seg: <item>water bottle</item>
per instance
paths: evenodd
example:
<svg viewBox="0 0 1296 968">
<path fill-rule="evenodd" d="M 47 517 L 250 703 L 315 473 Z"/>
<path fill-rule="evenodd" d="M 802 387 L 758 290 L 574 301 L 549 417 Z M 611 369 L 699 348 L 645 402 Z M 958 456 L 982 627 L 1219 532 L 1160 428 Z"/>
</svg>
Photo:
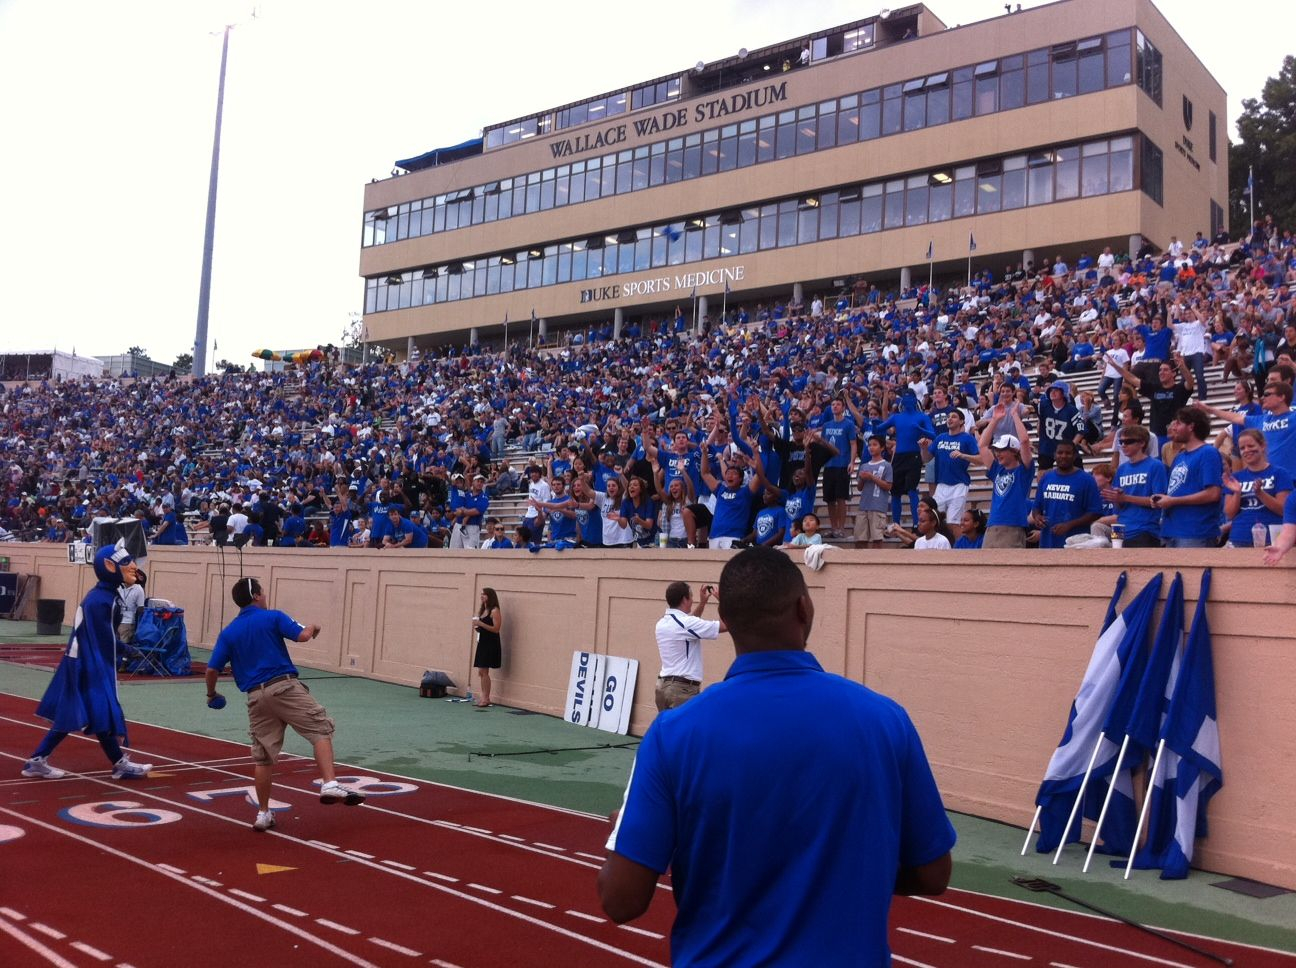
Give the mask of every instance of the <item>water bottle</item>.
<svg viewBox="0 0 1296 968">
<path fill-rule="evenodd" d="M 668 545 L 668 534 L 664 531 L 659 531 L 657 539 L 657 547 L 660 549 L 665 549 Z"/>
<path fill-rule="evenodd" d="M 1267 526 L 1262 523 L 1257 522 L 1251 529 L 1254 547 L 1263 547 L 1267 545 L 1268 530 Z"/>
</svg>

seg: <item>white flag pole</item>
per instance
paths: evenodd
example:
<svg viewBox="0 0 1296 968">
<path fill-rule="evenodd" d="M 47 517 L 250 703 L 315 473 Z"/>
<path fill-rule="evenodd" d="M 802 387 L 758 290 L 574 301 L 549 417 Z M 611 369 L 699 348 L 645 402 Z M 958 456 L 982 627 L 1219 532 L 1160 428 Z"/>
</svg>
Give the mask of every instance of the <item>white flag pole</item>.
<svg viewBox="0 0 1296 968">
<path fill-rule="evenodd" d="M 1099 839 L 1099 835 L 1112 797 L 1123 760 L 1129 744 L 1129 737 L 1127 733 L 1122 742 L 1114 767 L 1111 780 L 1109 784 L 1091 841 L 1082 872 L 1087 873 Z"/>
<path fill-rule="evenodd" d="M 1021 852 L 1020 856 L 1025 856 L 1030 843 L 1031 837 L 1040 818 L 1042 811 L 1042 806 L 1037 806 L 1036 810 L 1029 827 L 1027 833 Z"/>
<path fill-rule="evenodd" d="M 1141 809 L 1123 879 L 1129 879 L 1141 835 L 1149 812 L 1152 795 L 1165 746 L 1165 741 L 1163 737 L 1158 743 L 1157 749 L 1151 770 L 1148 775 L 1144 801 Z"/>
<path fill-rule="evenodd" d="M 1067 836 L 1075 819 L 1077 814 L 1080 810 L 1086 788 L 1104 738 L 1103 734 L 1099 733 L 1070 814 L 1062 833 L 1058 847 L 1052 862 L 1055 866 L 1058 862 L 1061 854 L 1067 843 Z"/>
</svg>

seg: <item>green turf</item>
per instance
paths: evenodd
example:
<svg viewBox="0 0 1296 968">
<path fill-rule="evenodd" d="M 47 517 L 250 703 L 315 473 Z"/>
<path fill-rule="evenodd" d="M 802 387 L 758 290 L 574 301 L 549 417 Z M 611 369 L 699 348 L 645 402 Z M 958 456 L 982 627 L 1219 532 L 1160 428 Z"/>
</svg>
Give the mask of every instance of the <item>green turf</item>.
<svg viewBox="0 0 1296 968">
<path fill-rule="evenodd" d="M 477 712 L 470 704 L 420 698 L 414 688 L 302 669 L 302 677 L 338 723 L 335 745 L 339 762 L 603 815 L 618 807 L 634 754 L 635 739 L 574 726 L 559 718 L 526 713 L 500 706 Z M 1098 855 L 1089 874 L 1081 874 L 1082 848 L 1071 846 L 1056 867 L 1049 858 L 1032 853 L 1019 857 L 1024 830 L 966 815 L 951 815 L 959 834 L 953 881 L 955 887 L 1077 910 L 1074 906 L 1045 894 L 1028 893 L 1009 882 L 1016 875 L 1045 878 L 1083 899 L 1143 923 L 1296 952 L 1296 893 L 1259 900 L 1214 887 L 1225 877 L 1195 870 L 1186 881 L 1162 882 L 1154 871 L 1135 871 L 1127 882 Z M 232 700 L 223 712 L 207 709 L 202 680 L 124 682 L 121 695 L 128 718 L 246 744 L 246 719 L 232 682 L 224 679 L 220 688 Z M 0 690 L 38 699 L 50 679 L 50 671 L 0 662 Z M 0 623 L 0 642 L 18 642 L 25 623 Z M 310 747 L 290 731 L 285 750 L 308 756 Z M 61 637 L 31 637 L 28 641 L 59 642 Z M 194 660 L 203 661 L 208 653 L 192 648 Z"/>
</svg>

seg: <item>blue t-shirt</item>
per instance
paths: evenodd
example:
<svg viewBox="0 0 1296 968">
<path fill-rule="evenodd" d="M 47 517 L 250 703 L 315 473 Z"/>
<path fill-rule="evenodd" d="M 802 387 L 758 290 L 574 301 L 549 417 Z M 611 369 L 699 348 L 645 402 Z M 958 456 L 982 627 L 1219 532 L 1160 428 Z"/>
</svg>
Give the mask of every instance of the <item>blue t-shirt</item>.
<svg viewBox="0 0 1296 968">
<path fill-rule="evenodd" d="M 1264 436 L 1270 462 L 1286 471 L 1291 477 L 1296 478 L 1296 419 L 1296 410 L 1289 410 L 1281 414 L 1260 413 L 1246 417 L 1244 427 L 1259 429 Z"/>
<path fill-rule="evenodd" d="M 187 533 L 182 522 L 178 518 L 175 510 L 168 510 L 163 518 L 163 522 L 166 526 L 165 531 L 153 540 L 153 545 L 188 545 Z"/>
<path fill-rule="evenodd" d="M 1009 471 L 996 458 L 986 473 L 993 487 L 988 526 L 1028 527 L 1030 503 L 1029 496 L 1034 475 L 1034 463 L 1021 464 Z"/>
<path fill-rule="evenodd" d="M 983 544 L 983 536 L 979 536 L 974 539 L 970 539 L 965 535 L 961 535 L 956 541 L 952 548 L 955 550 L 973 550 L 980 549 Z"/>
<path fill-rule="evenodd" d="M 816 499 L 816 489 L 810 485 L 806 487 L 789 493 L 784 504 L 784 509 L 789 521 L 794 522 L 799 521 L 805 514 L 813 512 Z"/>
<path fill-rule="evenodd" d="M 945 433 L 939 434 L 929 447 L 935 466 L 935 480 L 937 484 L 970 486 L 971 482 L 969 461 L 949 456 L 956 451 L 971 455 L 979 454 L 979 448 L 976 438 L 969 433 L 963 432 L 956 435 Z"/>
<path fill-rule="evenodd" d="M 1207 443 L 1193 450 L 1179 452 L 1169 473 L 1166 494 L 1176 497 L 1196 494 L 1209 487 L 1222 487 L 1222 459 L 1218 450 Z M 1162 538 L 1219 538 L 1222 502 L 1222 493 L 1220 500 L 1205 504 L 1175 506 L 1165 510 L 1162 522 Z"/>
<path fill-rule="evenodd" d="M 561 511 L 557 510 L 548 511 L 550 530 L 550 541 L 564 541 L 575 543 L 577 536 L 577 520 L 573 517 L 569 517 Z M 555 496 L 550 503 L 560 505 L 567 505 L 573 503 L 570 495 L 565 494 L 560 497 Z"/>
<path fill-rule="evenodd" d="M 761 508 L 757 514 L 754 527 L 756 542 L 762 545 L 782 532 L 781 540 L 786 540 L 788 531 L 788 518 L 783 508 L 779 506 Z"/>
<path fill-rule="evenodd" d="M 346 546 L 349 542 L 352 530 L 352 519 L 349 511 L 333 510 L 330 514 L 330 545 L 335 547 Z"/>
<path fill-rule="evenodd" d="M 599 503 L 596 499 L 592 508 L 588 509 L 577 507 L 575 511 L 577 528 L 582 542 L 589 545 L 601 547 L 603 543 L 603 516 L 599 508 Z"/>
<path fill-rule="evenodd" d="M 1056 470 L 1050 470 L 1040 481 L 1037 487 L 1035 510 L 1045 516 L 1047 523 L 1040 533 L 1039 547 L 1044 548 L 1063 548 L 1067 538 L 1075 534 L 1087 534 L 1087 526 L 1073 528 L 1060 536 L 1053 534 L 1053 526 L 1090 514 L 1099 514 L 1101 510 L 1101 496 L 1092 475 L 1080 468 L 1069 474 L 1063 474 Z"/>
<path fill-rule="evenodd" d="M 622 809 L 606 847 L 626 858 L 660 873 L 670 867 L 678 911 L 672 928 L 671 951 L 673 964 L 753 965 L 769 964 L 888 966 L 887 916 L 898 870 L 932 863 L 950 851 L 955 841 L 919 737 L 904 709 L 890 699 L 839 676 L 825 674 L 813 655 L 794 650 L 739 655 L 724 680 L 684 705 L 657 716 L 640 745 Z M 808 764 L 805 750 L 816 750 L 815 762 L 833 767 Z"/>
<path fill-rule="evenodd" d="M 1113 485 L 1127 496 L 1144 497 L 1166 492 L 1167 476 L 1165 466 L 1161 461 L 1150 457 L 1146 457 L 1140 461 L 1127 463 L 1119 466 Z M 1161 512 L 1155 509 L 1126 503 L 1117 505 L 1118 523 L 1123 526 L 1125 539 L 1144 534 L 1161 537 Z"/>
<path fill-rule="evenodd" d="M 296 547 L 306 532 L 306 523 L 302 515 L 292 515 L 285 520 L 278 544 L 282 547 Z"/>
<path fill-rule="evenodd" d="M 754 496 L 751 490 L 744 483 L 735 488 L 731 488 L 721 483 L 715 492 L 716 504 L 713 514 L 713 522 L 709 531 L 710 538 L 742 538 L 748 533 Z"/>
<path fill-rule="evenodd" d="M 208 667 L 220 671 L 231 664 L 237 688 L 245 692 L 277 676 L 296 674 L 297 670 L 288 655 L 285 639 L 295 641 L 305 628 L 283 612 L 249 605 L 242 610 L 219 635 L 209 660 Z"/>
<path fill-rule="evenodd" d="M 824 468 L 849 468 L 851 457 L 851 442 L 856 440 L 858 435 L 856 425 L 853 419 L 844 418 L 840 420 L 829 420 L 820 426 L 820 431 L 825 441 L 829 442 L 838 449 L 838 454 L 832 457 L 824 464 Z"/>
<path fill-rule="evenodd" d="M 1233 475 L 1240 487 L 1242 505 L 1233 520 L 1230 536 L 1232 544 L 1239 547 L 1253 547 L 1251 528 L 1257 523 L 1267 526 L 1283 524 L 1282 515 L 1266 507 L 1257 495 L 1257 489 L 1274 496 L 1284 491 L 1292 491 L 1294 481 L 1289 473 L 1270 463 L 1264 470 L 1256 472 L 1244 468 Z"/>
</svg>

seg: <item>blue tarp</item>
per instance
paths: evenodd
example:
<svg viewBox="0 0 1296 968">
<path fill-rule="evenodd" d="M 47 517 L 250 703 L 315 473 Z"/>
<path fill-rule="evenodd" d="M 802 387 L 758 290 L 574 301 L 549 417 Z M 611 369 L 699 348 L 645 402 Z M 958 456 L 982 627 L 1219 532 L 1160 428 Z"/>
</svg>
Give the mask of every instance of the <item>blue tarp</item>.
<svg viewBox="0 0 1296 968">
<path fill-rule="evenodd" d="M 474 138 L 452 146 L 433 149 L 419 156 L 395 161 L 396 167 L 409 171 L 416 171 L 456 161 L 483 153 L 483 138 Z"/>
<path fill-rule="evenodd" d="M 134 648 L 156 655 L 160 653 L 159 662 L 171 676 L 187 676 L 191 674 L 192 662 L 188 647 L 183 609 L 168 609 L 146 608 L 139 611 Z M 154 674 L 146 658 L 136 658 L 128 661 L 124 671 L 136 674 Z"/>
</svg>

